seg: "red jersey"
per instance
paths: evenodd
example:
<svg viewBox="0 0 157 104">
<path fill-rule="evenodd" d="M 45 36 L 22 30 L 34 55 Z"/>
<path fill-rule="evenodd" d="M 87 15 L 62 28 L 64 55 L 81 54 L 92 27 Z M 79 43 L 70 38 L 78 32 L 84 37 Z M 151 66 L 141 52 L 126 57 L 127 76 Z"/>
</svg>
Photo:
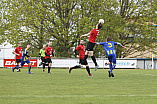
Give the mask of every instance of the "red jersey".
<svg viewBox="0 0 157 104">
<path fill-rule="evenodd" d="M 14 52 L 21 55 L 17 56 L 19 55 L 16 55 L 16 59 L 21 59 L 22 55 L 22 49 L 24 48 L 20 47 L 16 47 Z"/>
<path fill-rule="evenodd" d="M 95 43 L 97 36 L 100 34 L 99 29 L 93 29 L 92 31 L 91 29 L 89 40 L 90 42 Z"/>
<path fill-rule="evenodd" d="M 53 49 L 53 47 L 48 47 L 50 46 L 46 47 L 45 52 L 46 53 L 49 55 L 52 55 Z M 45 54 L 45 59 L 50 58 L 51 60 L 51 57 L 46 55 Z"/>
<path fill-rule="evenodd" d="M 79 59 L 83 59 L 85 55 L 85 46 L 84 45 L 80 45 L 75 49 L 79 51 Z"/>
</svg>

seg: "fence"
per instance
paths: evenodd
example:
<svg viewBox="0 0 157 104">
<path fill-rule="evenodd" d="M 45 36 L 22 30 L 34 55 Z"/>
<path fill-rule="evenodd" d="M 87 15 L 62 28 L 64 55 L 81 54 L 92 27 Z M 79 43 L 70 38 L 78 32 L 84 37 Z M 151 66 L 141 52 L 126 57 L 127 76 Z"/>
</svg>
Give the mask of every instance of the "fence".
<svg viewBox="0 0 157 104">
<path fill-rule="evenodd" d="M 152 67 L 152 62 L 150 58 L 135 58 L 137 59 L 133 58 L 134 59 L 129 58 L 127 59 L 117 59 L 116 68 L 129 69 L 151 69 Z M 69 59 L 52 59 L 52 67 L 57 68 L 67 68 L 72 66 L 77 65 L 79 64 L 79 60 L 77 59 L 67 58 Z M 0 67 L 14 67 L 16 64 L 15 59 L 0 59 Z M 108 66 L 109 61 L 105 58 L 103 59 L 97 59 L 97 62 L 99 66 L 99 68 L 109 68 L 109 64 Z M 32 59 L 30 60 L 32 65 L 32 67 L 43 67 L 38 64 L 42 61 L 37 59 Z M 93 61 L 90 58 L 87 60 L 90 67 L 91 68 L 95 68 Z M 157 59 L 154 59 L 154 69 L 157 69 L 157 65 L 156 63 Z M 27 66 L 28 65 L 24 66 L 27 67 Z"/>
</svg>

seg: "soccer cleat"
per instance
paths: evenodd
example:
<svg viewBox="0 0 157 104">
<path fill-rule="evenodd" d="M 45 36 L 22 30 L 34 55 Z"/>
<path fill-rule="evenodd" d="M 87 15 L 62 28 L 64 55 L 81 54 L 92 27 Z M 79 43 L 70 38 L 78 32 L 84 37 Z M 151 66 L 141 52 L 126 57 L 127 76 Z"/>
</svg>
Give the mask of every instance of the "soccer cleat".
<svg viewBox="0 0 157 104">
<path fill-rule="evenodd" d="M 69 73 L 71 73 L 71 69 L 72 70 L 70 66 L 69 68 Z"/>
<path fill-rule="evenodd" d="M 13 66 L 12 68 L 12 72 L 14 72 L 15 68 Z"/>
<path fill-rule="evenodd" d="M 99 65 L 96 66 L 94 71 L 96 71 L 98 69 Z"/>
<path fill-rule="evenodd" d="M 28 72 L 28 74 L 33 74 L 33 72 Z"/>
<path fill-rule="evenodd" d="M 45 69 L 43 69 L 43 72 L 45 72 Z"/>
<path fill-rule="evenodd" d="M 90 74 L 89 76 L 93 76 L 95 75 Z"/>
<path fill-rule="evenodd" d="M 112 72 L 108 71 L 109 75 L 109 77 L 111 77 L 111 73 Z"/>
<path fill-rule="evenodd" d="M 17 72 L 21 72 L 20 68 L 18 71 L 17 69 Z"/>
<path fill-rule="evenodd" d="M 111 76 L 114 77 L 113 71 L 112 73 L 111 71 Z"/>
<path fill-rule="evenodd" d="M 51 72 L 48 72 L 48 74 L 51 74 Z"/>
</svg>

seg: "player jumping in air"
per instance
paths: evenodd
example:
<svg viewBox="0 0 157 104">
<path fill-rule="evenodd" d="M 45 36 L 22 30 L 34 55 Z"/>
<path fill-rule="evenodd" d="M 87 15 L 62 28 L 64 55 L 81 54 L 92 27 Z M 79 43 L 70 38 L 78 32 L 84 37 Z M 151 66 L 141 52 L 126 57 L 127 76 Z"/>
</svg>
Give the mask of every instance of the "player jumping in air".
<svg viewBox="0 0 157 104">
<path fill-rule="evenodd" d="M 29 51 L 30 47 L 30 44 L 27 44 L 27 48 L 25 48 L 21 59 L 21 64 L 17 66 L 12 68 L 13 73 L 15 69 L 22 68 L 25 63 L 27 63 L 29 65 L 28 70 L 28 74 L 32 74 L 34 73 L 30 71 L 31 69 L 31 63 L 29 59 L 32 57 L 28 56 Z"/>
<path fill-rule="evenodd" d="M 41 61 L 43 61 L 39 64 L 40 65 L 38 66 L 43 65 L 43 73 L 45 70 L 45 54 L 46 44 L 45 46 L 44 44 L 42 49 L 40 49 L 39 56 L 39 61 L 41 56 Z"/>
<path fill-rule="evenodd" d="M 16 61 L 18 67 L 19 65 L 19 63 L 21 62 L 22 52 L 23 47 L 22 49 L 21 44 L 21 43 L 18 43 L 18 47 L 16 47 L 14 53 L 16 56 Z M 20 72 L 20 68 L 16 70 L 18 71 L 16 72 Z"/>
<path fill-rule="evenodd" d="M 117 42 L 111 41 L 111 37 L 107 37 L 106 40 L 106 42 L 98 43 L 95 44 L 103 45 L 104 48 L 106 52 L 106 54 L 110 63 L 109 65 L 110 69 L 110 71 L 108 71 L 109 75 L 110 78 L 111 76 L 114 77 L 114 75 L 112 71 L 114 68 L 115 70 L 116 64 L 116 51 L 114 47 L 114 45 L 119 45 L 123 48 L 125 47 L 123 46 L 119 43 Z"/>
<path fill-rule="evenodd" d="M 51 56 L 53 56 L 55 58 L 53 51 L 52 42 L 49 42 L 48 45 L 48 47 L 46 47 L 45 52 L 45 57 L 46 63 L 47 61 L 49 65 L 48 66 L 48 74 L 51 74 L 50 71 L 52 65 Z"/>
<path fill-rule="evenodd" d="M 77 66 L 71 67 L 69 69 L 69 73 L 71 73 L 72 69 L 74 69 L 81 68 L 81 64 L 82 61 L 85 55 L 85 46 L 83 45 L 84 41 L 82 40 L 80 40 L 80 45 L 76 47 L 78 48 L 75 49 L 75 56 L 76 54 L 78 58 L 79 57 L 79 63 L 80 65 L 75 65 Z M 89 66 L 87 64 L 86 66 L 86 70 L 89 70 Z M 90 73 L 87 73 L 90 75 L 88 76 L 92 76 L 93 75 L 89 72 L 91 71 L 86 71 Z M 79 53 L 79 56 L 77 54 L 76 50 L 77 51 L 78 49 Z"/>
<path fill-rule="evenodd" d="M 97 36 L 100 34 L 99 29 L 103 28 L 102 27 L 102 24 L 100 23 L 96 25 L 96 29 L 90 30 L 92 31 L 88 33 L 81 36 L 80 38 L 84 37 L 88 37 L 90 34 L 89 41 L 87 44 L 87 46 L 84 58 L 82 62 L 80 63 L 83 65 L 88 65 L 87 61 L 88 55 L 92 57 L 91 58 L 95 64 L 95 69 L 99 68 L 98 67 L 98 64 L 97 63 L 94 55 L 93 54 L 93 50 Z M 87 69 L 88 72 L 90 72 L 90 68 L 89 70 Z"/>
</svg>

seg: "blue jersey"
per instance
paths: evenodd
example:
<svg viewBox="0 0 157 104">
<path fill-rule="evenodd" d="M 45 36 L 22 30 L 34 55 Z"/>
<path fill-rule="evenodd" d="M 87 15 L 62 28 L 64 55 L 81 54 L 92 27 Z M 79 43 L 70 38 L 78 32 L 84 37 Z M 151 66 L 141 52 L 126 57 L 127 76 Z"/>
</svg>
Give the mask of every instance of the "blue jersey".
<svg viewBox="0 0 157 104">
<path fill-rule="evenodd" d="M 112 55 L 110 54 L 115 54 L 116 56 L 116 51 L 114 47 L 114 45 L 117 45 L 117 42 L 111 41 L 106 41 L 108 42 L 104 42 L 100 43 L 101 46 L 102 44 L 106 52 L 107 56 Z"/>
<path fill-rule="evenodd" d="M 28 55 L 29 51 L 27 48 L 25 48 L 22 56 L 21 61 L 27 61 L 28 57 L 25 55 Z"/>
</svg>

